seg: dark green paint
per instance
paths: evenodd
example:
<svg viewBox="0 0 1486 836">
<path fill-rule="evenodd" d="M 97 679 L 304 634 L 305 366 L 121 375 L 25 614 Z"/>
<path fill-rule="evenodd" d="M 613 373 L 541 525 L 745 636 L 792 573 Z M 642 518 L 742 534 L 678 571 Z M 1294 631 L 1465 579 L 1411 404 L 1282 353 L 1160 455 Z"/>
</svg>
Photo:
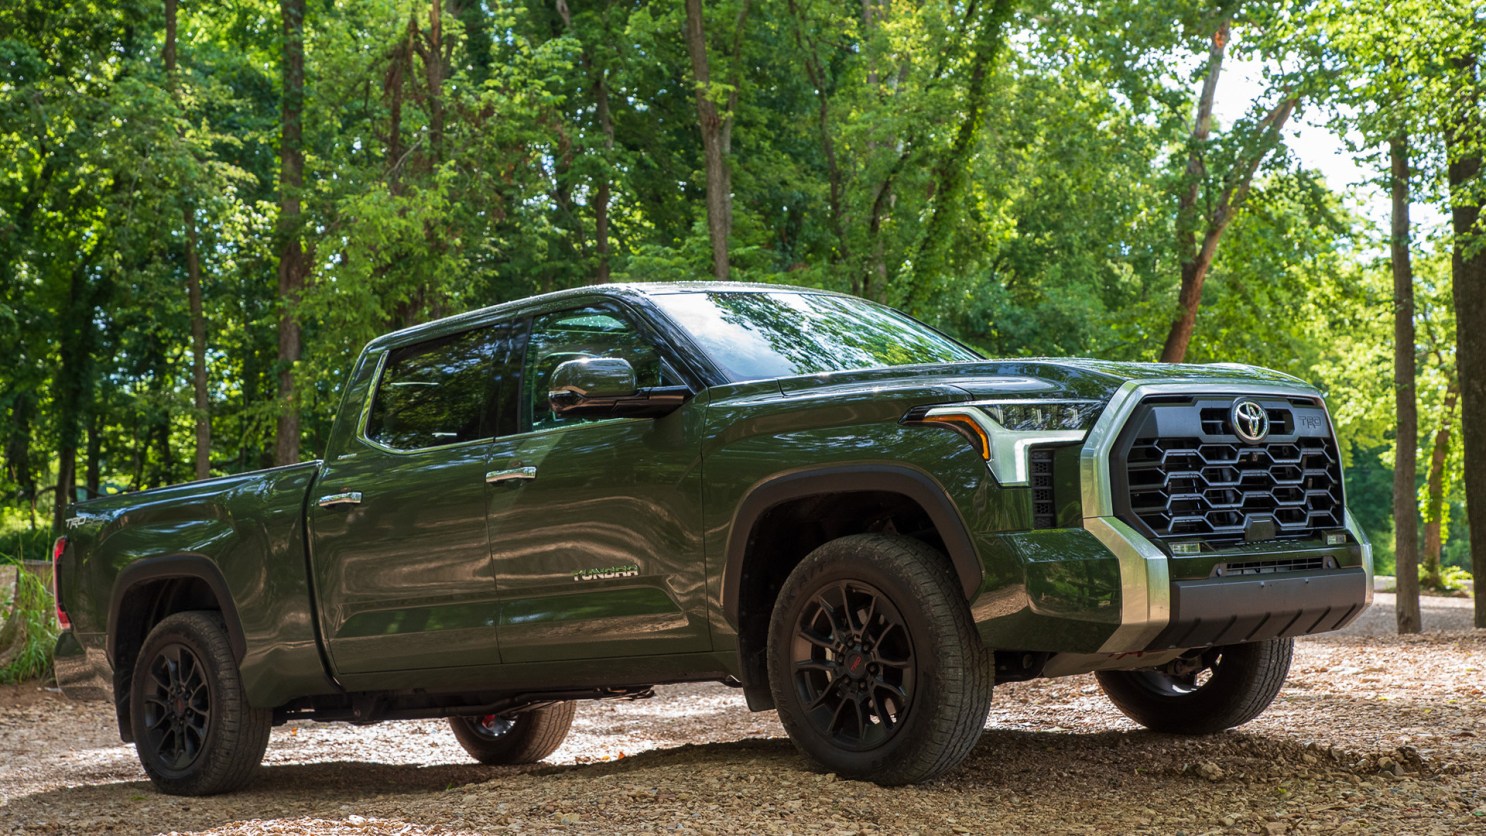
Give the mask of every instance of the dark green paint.
<svg viewBox="0 0 1486 836">
<path fill-rule="evenodd" d="M 324 461 L 78 504 L 60 591 L 77 628 L 65 641 L 65 670 L 96 670 L 115 576 L 130 562 L 171 554 L 199 555 L 219 566 L 241 617 L 247 648 L 241 669 L 254 705 L 277 706 L 338 690 L 466 694 L 472 700 L 537 689 L 626 686 L 742 675 L 738 625 L 724 615 L 725 579 L 735 561 L 772 559 L 731 550 L 738 511 L 756 487 L 791 474 L 854 466 L 922 474 L 951 503 L 980 563 L 969 606 L 985 645 L 998 649 L 1093 653 L 1121 624 L 1120 562 L 1082 526 L 1079 445 L 1061 445 L 1053 455 L 1057 529 L 1033 530 L 1030 489 L 1000 487 L 967 438 L 942 427 L 901 421 L 915 407 L 1009 397 L 1105 401 L 1128 380 L 1294 382 L 1265 370 L 1050 360 L 987 360 L 847 371 L 735 383 L 675 324 L 654 310 L 648 295 L 717 288 L 703 284 L 571 290 L 434 322 L 374 340 L 352 370 Z M 518 373 L 531 317 L 588 306 L 631 318 L 693 395 L 663 418 L 559 421 L 548 415 L 477 422 L 493 436 L 421 450 L 390 450 L 366 438 L 362 427 L 384 358 L 431 340 L 499 326 L 493 361 L 506 374 L 490 387 L 498 403 L 519 403 Z M 1223 553 L 1170 560 L 1173 580 L 1206 577 Z M 1343 566 L 1359 565 L 1359 548 L 1320 549 Z M 321 508 L 319 498 L 352 491 L 361 502 Z M 595 577 L 611 567 L 635 567 L 635 574 Z"/>
</svg>

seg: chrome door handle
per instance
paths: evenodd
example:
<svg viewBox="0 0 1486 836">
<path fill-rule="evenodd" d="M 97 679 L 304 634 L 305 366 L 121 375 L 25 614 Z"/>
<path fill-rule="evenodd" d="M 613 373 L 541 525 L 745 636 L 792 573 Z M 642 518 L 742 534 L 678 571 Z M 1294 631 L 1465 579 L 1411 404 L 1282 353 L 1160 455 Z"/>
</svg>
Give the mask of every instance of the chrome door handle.
<svg viewBox="0 0 1486 836">
<path fill-rule="evenodd" d="M 517 480 L 531 480 L 537 477 L 537 468 L 533 466 L 525 466 L 516 468 L 487 472 L 485 478 L 486 484 L 494 484 Z"/>
<path fill-rule="evenodd" d="M 360 504 L 362 500 L 362 493 L 355 491 L 338 493 L 321 497 L 318 501 L 319 506 L 323 508 L 328 508 L 343 505 L 349 505 Z"/>
</svg>

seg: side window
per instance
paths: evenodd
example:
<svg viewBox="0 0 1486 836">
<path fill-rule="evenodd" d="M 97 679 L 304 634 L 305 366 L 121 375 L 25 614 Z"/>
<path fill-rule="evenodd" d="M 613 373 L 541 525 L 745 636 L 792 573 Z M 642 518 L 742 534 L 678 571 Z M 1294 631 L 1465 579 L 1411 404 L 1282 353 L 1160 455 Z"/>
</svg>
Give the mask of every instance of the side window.
<svg viewBox="0 0 1486 836">
<path fill-rule="evenodd" d="M 534 430 L 584 423 L 595 419 L 557 417 L 551 410 L 548 401 L 549 384 L 552 373 L 562 362 L 590 357 L 616 357 L 626 359 L 635 370 L 637 385 L 642 388 L 682 383 L 669 369 L 649 337 L 634 324 L 628 315 L 615 307 L 594 306 L 579 309 L 539 315 L 533 319 L 528 341 L 522 383 L 523 430 Z"/>
<path fill-rule="evenodd" d="M 365 431 L 365 438 L 396 449 L 411 450 L 469 441 L 492 436 L 498 419 L 497 396 L 500 390 L 500 370 L 509 346 L 501 328 L 484 328 L 394 350 L 387 359 L 375 393 Z"/>
</svg>

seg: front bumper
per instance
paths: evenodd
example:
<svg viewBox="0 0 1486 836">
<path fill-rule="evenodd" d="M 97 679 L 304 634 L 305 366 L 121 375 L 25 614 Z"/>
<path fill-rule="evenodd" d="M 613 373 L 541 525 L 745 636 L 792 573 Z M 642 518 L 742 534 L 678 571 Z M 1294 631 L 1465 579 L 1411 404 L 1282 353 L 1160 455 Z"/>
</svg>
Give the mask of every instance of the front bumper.
<svg viewBox="0 0 1486 836">
<path fill-rule="evenodd" d="M 1261 553 L 1251 549 L 1231 555 L 1245 560 L 1320 557 L 1335 568 L 1256 575 L 1189 577 L 1188 570 L 1117 519 L 1085 520 L 1087 527 L 1012 533 L 982 540 L 979 545 L 992 565 L 1017 568 L 998 574 L 989 574 L 979 594 L 971 601 L 971 611 L 984 645 L 993 649 L 1085 654 L 1137 654 L 1315 634 L 1340 629 L 1357 617 L 1371 601 L 1371 550 L 1360 532 L 1349 525 L 1354 542 L 1332 548 L 1279 543 Z"/>
<path fill-rule="evenodd" d="M 1021 532 L 977 538 L 987 576 L 971 607 L 982 641 L 990 648 L 1110 657 L 1314 634 L 1339 629 L 1354 620 L 1373 600 L 1372 546 L 1349 512 L 1343 516 L 1348 543 L 1326 548 L 1313 541 L 1281 540 L 1248 544 L 1233 551 L 1205 552 L 1202 558 L 1210 563 L 1227 556 L 1237 561 L 1283 561 L 1290 558 L 1323 557 L 1324 568 L 1231 577 L 1209 577 L 1206 569 L 1171 555 L 1116 516 L 1112 495 L 1111 451 L 1127 421 L 1146 397 L 1230 392 L 1236 395 L 1314 398 L 1314 390 L 1300 384 L 1213 381 L 1200 383 L 1126 383 L 1112 398 L 1081 447 L 1079 475 L 1082 527 Z"/>
</svg>

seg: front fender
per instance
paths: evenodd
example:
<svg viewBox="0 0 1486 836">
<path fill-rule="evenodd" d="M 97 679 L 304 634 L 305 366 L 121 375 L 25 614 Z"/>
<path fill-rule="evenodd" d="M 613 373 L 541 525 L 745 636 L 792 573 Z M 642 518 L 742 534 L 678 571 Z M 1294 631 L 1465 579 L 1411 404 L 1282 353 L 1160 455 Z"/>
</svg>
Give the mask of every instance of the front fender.
<svg viewBox="0 0 1486 836">
<path fill-rule="evenodd" d="M 927 513 L 942 539 L 962 590 L 968 600 L 980 587 L 983 569 L 964 520 L 944 487 L 927 472 L 908 465 L 862 463 L 797 469 L 767 477 L 749 488 L 731 520 L 721 591 L 724 616 L 736 628 L 739 622 L 740 587 L 749 540 L 758 521 L 772 508 L 789 501 L 815 495 L 860 492 L 879 492 L 900 494 L 915 502 Z"/>
</svg>

